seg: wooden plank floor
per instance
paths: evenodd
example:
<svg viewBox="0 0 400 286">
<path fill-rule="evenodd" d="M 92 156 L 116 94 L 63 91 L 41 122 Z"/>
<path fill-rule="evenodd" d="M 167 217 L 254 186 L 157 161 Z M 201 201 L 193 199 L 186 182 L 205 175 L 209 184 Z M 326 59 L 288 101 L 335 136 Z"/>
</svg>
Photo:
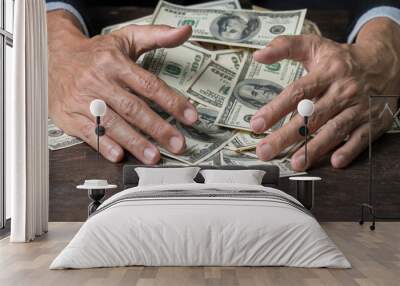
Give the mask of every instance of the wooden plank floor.
<svg viewBox="0 0 400 286">
<path fill-rule="evenodd" d="M 165 285 L 169 286 L 188 285 L 225 285 L 229 286 L 240 285 L 246 286 L 279 285 L 349 285 L 380 285 L 384 286 L 399 285 L 400 261 L 400 222 L 381 222 L 377 224 L 377 229 L 374 233 L 369 230 L 368 225 L 360 226 L 356 223 L 346 222 L 334 222 L 332 223 L 322 223 L 323 227 L 344 253 L 352 264 L 353 268 L 348 270 L 328 269 L 311 269 L 276 267 L 133 267 L 78 270 L 48 270 L 48 266 L 55 257 L 66 245 L 80 227 L 82 223 L 50 223 L 50 230 L 48 234 L 30 244 L 10 244 L 8 238 L 0 240 L 0 286 L 12 286 L 27 285 L 31 286 L 62 285 L 74 286 L 103 285 L 133 285 L 142 286 Z"/>
</svg>

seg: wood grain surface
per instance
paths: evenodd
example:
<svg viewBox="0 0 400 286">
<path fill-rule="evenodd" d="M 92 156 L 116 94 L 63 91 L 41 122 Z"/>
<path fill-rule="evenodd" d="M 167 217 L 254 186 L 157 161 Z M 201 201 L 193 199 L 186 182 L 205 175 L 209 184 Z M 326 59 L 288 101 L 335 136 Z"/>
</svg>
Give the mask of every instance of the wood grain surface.
<svg viewBox="0 0 400 286">
<path fill-rule="evenodd" d="M 322 223 L 323 228 L 342 251 L 352 264 L 353 269 L 315 269 L 280 267 L 129 267 L 74 270 L 48 270 L 49 265 L 70 240 L 80 227 L 82 223 L 50 223 L 49 233 L 29 244 L 10 244 L 7 238 L 0 241 L 0 285 L 5 286 L 65 286 L 90 286 L 128 285 L 135 286 L 172 286 L 187 285 L 208 286 L 215 285 L 238 286 L 265 286 L 269 285 L 278 286 L 282 285 L 297 286 L 325 285 L 332 286 L 341 285 L 350 286 L 355 285 L 360 286 L 395 286 L 399 285 L 398 275 L 400 271 L 400 222 L 385 222 L 379 224 L 377 231 L 371 232 L 366 225 L 360 227 L 357 223 L 347 222 Z"/>
<path fill-rule="evenodd" d="M 50 152 L 50 221 L 85 221 L 87 214 L 87 207 L 89 200 L 85 191 L 79 191 L 74 188 L 88 178 L 108 179 L 112 183 L 122 186 L 122 167 L 124 163 L 138 163 L 133 157 L 127 155 L 123 162 L 117 164 L 109 163 L 102 159 L 98 161 L 94 150 L 83 144 L 66 149 Z M 318 219 L 324 221 L 350 221 L 358 220 L 360 215 L 360 204 L 367 200 L 368 190 L 368 161 L 367 152 L 364 152 L 349 168 L 341 170 L 336 170 L 330 167 L 329 158 L 323 158 L 320 164 L 310 170 L 310 174 L 322 177 L 323 181 L 316 184 L 316 200 L 313 212 Z M 378 215 L 383 216 L 400 217 L 400 134 L 385 134 L 374 146 L 374 158 L 375 162 L 374 173 L 374 186 Z M 307 17 L 318 24 L 323 34 L 327 37 L 339 41 L 344 39 L 349 25 L 349 14 L 345 11 L 317 11 L 309 10 Z M 96 15 L 95 30 L 108 25 L 151 14 L 153 8 L 121 7 L 98 7 L 92 11 L 91 15 Z M 294 195 L 295 184 L 283 178 L 280 184 L 280 189 Z M 116 192 L 110 192 L 108 196 Z"/>
</svg>

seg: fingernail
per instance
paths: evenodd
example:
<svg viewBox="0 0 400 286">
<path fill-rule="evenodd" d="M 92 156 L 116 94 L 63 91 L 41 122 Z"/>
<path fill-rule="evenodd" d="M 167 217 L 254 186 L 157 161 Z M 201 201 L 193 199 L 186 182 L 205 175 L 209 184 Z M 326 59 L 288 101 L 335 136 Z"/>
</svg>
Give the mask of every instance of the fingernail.
<svg viewBox="0 0 400 286">
<path fill-rule="evenodd" d="M 120 154 L 119 150 L 118 150 L 114 148 L 113 147 L 110 151 L 110 154 L 113 160 L 117 160 Z"/>
<path fill-rule="evenodd" d="M 257 155 L 260 159 L 265 161 L 269 160 L 273 157 L 272 150 L 271 146 L 270 145 L 266 143 L 266 144 L 261 145 L 258 149 Z"/>
<path fill-rule="evenodd" d="M 271 48 L 271 46 L 267 46 L 262 49 L 258 50 L 253 53 L 253 56 L 257 56 L 256 57 L 260 56 L 267 51 L 269 51 Z"/>
<path fill-rule="evenodd" d="M 191 124 L 192 123 L 196 122 L 197 120 L 197 114 L 192 108 L 188 108 L 184 110 L 184 117 L 187 122 Z"/>
<path fill-rule="evenodd" d="M 251 127 L 253 131 L 257 132 L 261 132 L 265 130 L 265 126 L 266 126 L 265 120 L 261 117 L 257 117 L 252 120 L 251 121 Z"/>
<path fill-rule="evenodd" d="M 253 57 L 259 57 L 257 56 L 261 54 L 261 50 L 258 50 L 253 53 Z"/>
<path fill-rule="evenodd" d="M 340 168 L 344 166 L 345 162 L 345 157 L 342 155 L 335 155 L 337 156 L 333 156 L 332 160 L 332 164 L 334 168 Z"/>
<path fill-rule="evenodd" d="M 153 161 L 157 155 L 157 151 L 152 148 L 148 148 L 150 147 L 146 148 L 145 147 L 144 153 L 144 157 L 149 161 Z"/>
<path fill-rule="evenodd" d="M 179 152 L 183 147 L 183 141 L 180 137 L 174 136 L 170 138 L 169 144 L 173 152 Z"/>
<path fill-rule="evenodd" d="M 305 157 L 304 155 L 300 155 L 292 159 L 293 162 L 292 162 L 296 167 L 296 169 L 304 169 L 306 168 L 305 163 Z"/>
</svg>

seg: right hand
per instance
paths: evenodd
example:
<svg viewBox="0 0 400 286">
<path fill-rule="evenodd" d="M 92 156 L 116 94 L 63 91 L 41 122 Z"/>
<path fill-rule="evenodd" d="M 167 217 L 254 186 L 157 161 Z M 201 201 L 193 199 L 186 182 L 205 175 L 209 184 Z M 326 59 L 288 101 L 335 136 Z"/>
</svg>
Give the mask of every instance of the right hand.
<svg viewBox="0 0 400 286">
<path fill-rule="evenodd" d="M 164 47 L 175 47 L 185 42 L 191 36 L 191 26 L 186 26 L 176 29 L 165 26 L 139 26 L 131 25 L 107 35 L 88 38 L 83 35 L 72 15 L 64 11 L 48 12 L 49 60 L 49 114 L 56 124 L 68 134 L 80 138 L 96 149 L 95 119 L 91 114 L 89 108 L 91 100 L 98 98 L 105 101 L 109 107 L 105 116 L 102 120 L 102 124 L 106 129 L 106 134 L 100 138 L 100 152 L 104 157 L 113 162 L 121 161 L 125 149 L 145 164 L 153 164 L 160 160 L 159 149 L 135 128 L 155 139 L 161 146 L 174 153 L 182 153 L 185 149 L 185 139 L 179 131 L 164 120 L 151 109 L 141 97 L 151 100 L 183 123 L 189 125 L 197 121 L 197 111 L 183 96 L 179 95 L 161 80 L 134 63 L 140 55 L 149 50 Z"/>
</svg>

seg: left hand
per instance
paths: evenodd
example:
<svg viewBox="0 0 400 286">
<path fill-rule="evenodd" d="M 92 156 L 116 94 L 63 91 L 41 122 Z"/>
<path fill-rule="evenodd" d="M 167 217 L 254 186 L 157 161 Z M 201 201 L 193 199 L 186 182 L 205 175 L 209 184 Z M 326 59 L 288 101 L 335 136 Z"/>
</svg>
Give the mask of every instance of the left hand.
<svg viewBox="0 0 400 286">
<path fill-rule="evenodd" d="M 251 125 L 254 132 L 261 133 L 269 128 L 282 117 L 296 109 L 298 103 L 303 99 L 313 99 L 315 103 L 315 111 L 309 121 L 310 134 L 321 129 L 308 144 L 308 162 L 306 167 L 304 157 L 304 146 L 292 156 L 292 167 L 296 170 L 305 170 L 325 155 L 336 149 L 331 156 L 331 165 L 336 168 L 344 168 L 368 146 L 369 130 L 369 95 L 400 94 L 400 26 L 386 18 L 377 18 L 367 23 L 360 32 L 354 44 L 339 44 L 328 39 L 316 36 L 281 36 L 276 38 L 265 48 L 254 53 L 254 59 L 268 65 L 286 58 L 301 62 L 308 71 L 307 75 L 294 82 L 289 86 L 277 97 L 258 111 L 252 118 Z M 257 156 L 263 160 L 270 160 L 287 147 L 303 139 L 298 130 L 303 124 L 303 118 L 297 114 L 290 122 L 261 141 L 257 147 Z M 380 100 L 372 105 L 372 118 L 375 122 L 372 134 L 374 140 L 389 129 L 392 123 L 392 118 L 389 113 L 381 113 L 386 103 L 393 111 L 397 110 L 397 98 Z"/>
</svg>

